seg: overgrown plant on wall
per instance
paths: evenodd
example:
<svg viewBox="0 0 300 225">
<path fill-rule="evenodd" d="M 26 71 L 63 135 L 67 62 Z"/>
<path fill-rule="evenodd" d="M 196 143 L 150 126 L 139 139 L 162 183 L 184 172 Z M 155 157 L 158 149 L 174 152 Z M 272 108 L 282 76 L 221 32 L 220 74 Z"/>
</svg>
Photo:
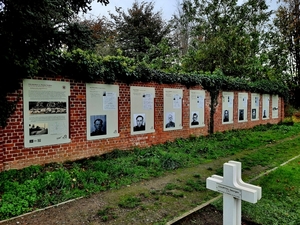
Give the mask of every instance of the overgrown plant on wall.
<svg viewBox="0 0 300 225">
<path fill-rule="evenodd" d="M 145 63 L 136 61 L 130 58 L 122 56 L 108 56 L 104 57 L 78 49 L 70 52 L 58 52 L 49 54 L 45 62 L 46 66 L 41 69 L 37 75 L 42 76 L 54 76 L 58 75 L 69 79 L 73 79 L 77 81 L 89 82 L 102 81 L 109 84 L 116 82 L 123 82 L 129 84 L 138 81 L 163 83 L 168 84 L 179 83 L 184 85 L 189 88 L 193 86 L 200 85 L 211 94 L 211 118 L 210 131 L 213 132 L 213 117 L 217 103 L 217 97 L 220 91 L 232 90 L 239 91 L 248 91 L 257 93 L 274 94 L 287 98 L 288 94 L 288 89 L 285 84 L 277 81 L 263 80 L 252 82 L 246 79 L 229 77 L 224 75 L 221 71 L 216 71 L 212 73 L 186 73 L 182 72 L 174 73 L 166 72 L 159 70 L 150 69 Z M 13 111 L 13 104 L 3 97 L 1 101 L 0 109 L 2 113 L 1 121 L 1 126 L 4 128 L 8 117 Z"/>
</svg>

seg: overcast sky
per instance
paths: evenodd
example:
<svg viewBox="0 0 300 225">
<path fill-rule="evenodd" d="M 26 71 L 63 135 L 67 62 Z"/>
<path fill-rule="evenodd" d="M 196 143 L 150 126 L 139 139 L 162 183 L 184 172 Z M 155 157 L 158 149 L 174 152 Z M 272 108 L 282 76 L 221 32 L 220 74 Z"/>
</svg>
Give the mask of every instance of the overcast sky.
<svg viewBox="0 0 300 225">
<path fill-rule="evenodd" d="M 108 13 L 109 11 L 113 14 L 116 14 L 115 7 L 122 7 L 122 8 L 126 13 L 128 8 L 132 8 L 133 2 L 136 0 L 110 0 L 110 3 L 106 6 L 103 5 L 95 0 L 94 0 L 92 4 L 92 10 L 83 16 L 88 19 L 90 18 L 95 19 L 98 17 L 107 16 L 105 17 L 110 18 Z M 162 18 L 167 21 L 171 19 L 172 15 L 177 11 L 178 6 L 178 2 L 181 2 L 181 0 L 158 0 L 154 1 L 148 0 L 139 0 L 140 4 L 142 1 L 147 2 L 154 2 L 154 12 L 162 11 Z M 276 0 L 266 0 L 268 5 L 271 7 L 269 9 L 275 10 L 277 7 Z M 239 2 L 243 2 L 246 0 L 239 0 Z"/>
<path fill-rule="evenodd" d="M 108 13 L 109 11 L 113 14 L 116 14 L 115 7 L 122 7 L 123 11 L 127 12 L 127 9 L 132 8 L 132 6 L 135 0 L 110 0 L 110 3 L 106 6 L 103 5 L 95 0 L 95 1 L 92 2 L 92 10 L 87 13 L 87 14 L 83 16 L 88 19 L 90 17 L 95 18 L 105 16 L 109 18 L 110 18 Z M 178 0 L 159 0 L 155 1 L 147 0 L 139 0 L 140 4 L 142 1 L 147 2 L 153 2 L 154 4 L 154 11 L 155 13 L 161 11 L 162 13 L 162 18 L 166 20 L 170 20 L 172 15 L 177 11 Z"/>
</svg>

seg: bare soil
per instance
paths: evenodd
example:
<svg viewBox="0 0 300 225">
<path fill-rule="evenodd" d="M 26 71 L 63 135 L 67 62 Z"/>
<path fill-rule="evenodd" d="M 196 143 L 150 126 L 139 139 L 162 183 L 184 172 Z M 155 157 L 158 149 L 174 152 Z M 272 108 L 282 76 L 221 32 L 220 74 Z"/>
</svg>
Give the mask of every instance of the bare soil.
<svg viewBox="0 0 300 225">
<path fill-rule="evenodd" d="M 177 222 L 173 223 L 173 225 L 196 225 L 194 224 L 201 225 L 223 225 L 223 219 L 222 212 L 218 211 L 214 206 L 210 205 L 209 205 L 182 219 Z M 256 223 L 248 220 L 249 219 L 243 218 L 242 219 L 242 225 L 260 225 Z"/>
<path fill-rule="evenodd" d="M 184 192 L 176 190 L 172 192 L 163 192 L 165 186 L 170 183 L 177 185 L 183 185 L 189 179 L 193 179 L 195 174 L 200 174 L 204 181 L 206 177 L 215 174 L 216 170 L 222 168 L 223 164 L 229 160 L 233 160 L 247 153 L 241 153 L 234 156 L 220 159 L 205 163 L 192 168 L 181 169 L 167 173 L 165 176 L 141 182 L 115 190 L 109 190 L 92 195 L 88 197 L 82 198 L 42 210 L 31 213 L 6 221 L 0 222 L 1 225 L 26 225 L 52 225 L 57 224 L 80 225 L 87 224 L 91 225 L 106 224 L 112 224 L 121 225 L 129 224 L 133 225 L 156 224 L 164 224 L 198 206 L 219 195 L 210 191 L 202 191 Z M 222 224 L 222 213 L 215 209 L 212 205 L 205 207 L 193 214 L 175 223 L 176 225 L 195 224 L 217 225 Z M 119 205 L 120 199 L 125 196 L 138 196 L 141 200 L 140 204 L 133 208 L 124 208 Z M 265 170 L 265 168 L 257 167 L 246 172 L 255 175 Z M 243 220 L 243 225 L 256 225 L 250 221 Z M 99 214 L 100 209 L 101 211 L 108 210 L 103 214 Z"/>
</svg>

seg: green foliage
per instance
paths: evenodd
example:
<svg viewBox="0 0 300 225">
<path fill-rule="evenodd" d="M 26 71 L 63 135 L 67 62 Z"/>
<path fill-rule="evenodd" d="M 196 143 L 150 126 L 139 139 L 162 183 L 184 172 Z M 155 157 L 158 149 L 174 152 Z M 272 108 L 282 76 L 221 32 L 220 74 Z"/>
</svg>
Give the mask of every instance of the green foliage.
<svg viewBox="0 0 300 225">
<path fill-rule="evenodd" d="M 108 221 L 112 219 L 116 219 L 117 217 L 114 211 L 114 208 L 112 207 L 107 207 L 103 208 L 105 209 L 99 210 L 97 214 L 100 216 L 102 221 L 104 222 Z"/>
<path fill-rule="evenodd" d="M 268 60 L 262 52 L 268 40 L 263 28 L 268 22 L 271 12 L 267 11 L 267 6 L 265 1 L 248 1 L 238 5 L 238 1 L 228 0 L 197 0 L 189 1 L 184 1 L 183 8 L 183 14 L 180 19 L 184 22 L 189 21 L 190 26 L 188 29 L 191 33 L 189 49 L 183 60 L 183 66 L 186 71 L 208 71 L 212 72 L 219 68 L 226 76 L 241 77 L 254 80 L 263 78 L 267 78 Z"/>
<path fill-rule="evenodd" d="M 255 180 L 255 185 L 260 185 L 263 189 L 263 198 L 255 205 L 247 203 L 243 203 L 243 213 L 256 222 L 260 224 L 299 224 L 300 220 L 299 221 L 300 206 L 299 201 L 300 195 L 300 191 L 299 166 L 299 160 L 295 160 L 279 168 L 275 171 L 267 175 L 256 181 Z"/>
<path fill-rule="evenodd" d="M 10 116 L 15 110 L 17 102 L 18 101 L 11 102 L 13 101 L 8 101 L 5 94 L 4 93 L 0 93 L 0 127 L 5 127 L 7 124 L 7 120 Z"/>
<path fill-rule="evenodd" d="M 191 179 L 186 182 L 186 186 L 185 189 L 189 191 L 202 191 L 206 189 L 206 182 L 200 179 L 194 180 L 195 179 Z"/>
<path fill-rule="evenodd" d="M 125 196 L 121 198 L 119 203 L 118 205 L 123 208 L 134 208 L 140 205 L 141 199 L 137 197 L 131 196 Z"/>
<path fill-rule="evenodd" d="M 96 192 L 119 188 L 143 180 L 159 176 L 169 170 L 173 170 L 177 168 L 184 168 L 198 165 L 202 163 L 223 157 L 231 156 L 242 151 L 254 151 L 238 160 L 243 162 L 243 169 L 259 165 L 267 167 L 277 166 L 282 163 L 282 160 L 291 158 L 299 150 L 294 147 L 300 145 L 300 140 L 296 139 L 284 142 L 279 140 L 299 134 L 300 125 L 296 122 L 293 126 L 279 125 L 261 125 L 249 130 L 234 130 L 207 136 L 194 137 L 193 139 L 181 139 L 147 148 L 124 151 L 116 150 L 110 153 L 88 159 L 79 160 L 75 162 L 67 162 L 63 164 L 54 163 L 43 166 L 33 166 L 19 170 L 4 171 L 0 173 L 0 221 L 27 212 L 81 196 L 86 196 Z M 175 197 L 184 197 L 183 192 L 203 191 L 206 182 L 197 174 L 185 182 L 171 183 L 167 184 L 161 194 L 165 194 Z M 142 197 L 126 196 L 120 200 L 120 207 L 135 207 L 139 205 Z M 110 220 L 114 213 L 106 210 L 100 215 L 103 220 Z M 221 176 L 222 167 L 219 171 Z M 278 143 L 275 145 L 269 144 Z"/>
<path fill-rule="evenodd" d="M 147 53 L 150 47 L 146 42 L 147 39 L 151 44 L 156 45 L 162 41 L 170 31 L 169 27 L 165 24 L 161 17 L 161 12 L 153 12 L 154 8 L 154 2 L 140 2 L 136 1 L 132 3 L 132 8 L 128 9 L 128 14 L 120 9 L 116 9 L 117 15 L 111 14 L 110 15 L 113 20 L 115 29 L 117 34 L 116 39 L 117 44 L 124 53 L 125 56 L 142 60 Z M 151 58 L 158 56 L 153 51 L 152 54 L 148 56 Z"/>
<path fill-rule="evenodd" d="M 78 49 L 71 52 L 59 53 L 52 55 L 52 61 L 57 61 L 62 69 L 60 72 L 73 79 L 89 82 L 100 80 L 108 83 L 112 83 L 118 81 L 129 83 L 142 80 L 145 82 L 172 83 L 180 83 L 189 87 L 197 85 L 201 85 L 206 90 L 210 92 L 216 92 L 223 90 L 249 91 L 259 93 L 279 94 L 281 96 L 286 98 L 288 94 L 288 88 L 281 82 L 266 80 L 259 80 L 251 83 L 248 79 L 227 77 L 219 70 L 212 73 L 172 73 L 151 69 L 143 62 L 138 62 L 134 59 L 122 56 L 110 56 L 102 57 L 92 53 Z"/>
<path fill-rule="evenodd" d="M 273 33 L 273 50 L 269 53 L 273 55 L 272 61 L 274 68 L 280 70 L 283 66 L 283 71 L 282 76 L 285 82 L 288 83 L 292 93 L 293 93 L 292 104 L 298 107 L 300 106 L 299 102 L 300 94 L 299 83 L 300 85 L 300 57 L 299 53 L 300 49 L 300 39 L 299 41 L 300 33 L 300 19 L 299 4 L 297 1 L 289 0 L 281 0 L 277 2 L 279 6 L 276 12 L 274 19 L 274 26 L 272 27 Z"/>
<path fill-rule="evenodd" d="M 39 197 L 38 192 L 41 188 L 40 184 L 39 184 L 38 180 L 27 180 L 21 184 L 17 182 L 8 181 L 3 184 L 2 194 L 0 204 L 0 215 L 1 215 L 0 219 L 6 219 L 12 217 L 31 211 Z"/>
<path fill-rule="evenodd" d="M 143 59 L 143 61 L 147 64 L 150 69 L 157 70 L 162 70 L 169 73 L 177 73 L 182 70 L 182 68 L 179 61 L 180 59 L 178 53 L 178 49 L 174 48 L 170 42 L 170 40 L 166 38 L 163 38 L 160 42 L 156 44 L 152 44 L 149 39 L 146 39 L 146 43 L 149 48 Z"/>
<path fill-rule="evenodd" d="M 86 39 L 87 30 L 80 27 L 73 23 L 74 15 L 80 11 L 86 12 L 89 8 L 92 1 L 89 0 L 0 0 L 0 43 L 1 41 L 0 54 L 1 67 L 4 72 L 10 75 L 5 75 L 5 82 L 0 82 L 0 109 L 1 115 L 0 126 L 5 126 L 6 120 L 12 112 L 14 108 L 14 103 L 6 101 L 6 94 L 16 91 L 20 86 L 22 79 L 37 75 L 42 70 L 44 70 L 49 62 L 48 57 L 51 52 L 59 49 L 64 43 L 72 44 L 71 48 L 77 47 L 84 47 L 84 43 L 79 38 Z M 108 4 L 108 0 L 97 0 L 103 4 Z M 57 69 L 50 71 L 52 72 L 58 71 Z M 52 63 L 57 65 L 57 61 Z"/>
</svg>

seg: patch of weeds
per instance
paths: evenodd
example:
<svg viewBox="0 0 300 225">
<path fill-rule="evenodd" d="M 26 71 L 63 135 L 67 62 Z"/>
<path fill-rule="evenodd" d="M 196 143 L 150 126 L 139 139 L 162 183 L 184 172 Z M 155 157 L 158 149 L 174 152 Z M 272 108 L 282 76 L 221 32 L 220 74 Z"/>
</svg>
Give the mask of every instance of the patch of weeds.
<svg viewBox="0 0 300 225">
<path fill-rule="evenodd" d="M 194 174 L 193 177 L 195 178 L 199 178 L 200 180 L 201 176 L 200 174 Z"/>
<path fill-rule="evenodd" d="M 100 216 L 101 220 L 104 222 L 106 222 L 113 219 L 116 219 L 117 217 L 116 213 L 114 212 L 114 208 L 109 206 L 107 207 L 106 207 L 103 209 L 98 211 L 97 215 Z"/>
<path fill-rule="evenodd" d="M 164 188 L 164 190 L 173 190 L 179 187 L 177 185 L 172 183 L 168 183 Z"/>
<path fill-rule="evenodd" d="M 223 176 L 223 169 L 224 168 L 220 167 L 216 169 L 216 175 Z"/>
<path fill-rule="evenodd" d="M 125 196 L 121 198 L 119 203 L 118 204 L 120 207 L 125 208 L 134 208 L 140 205 L 141 201 L 141 199 L 137 197 L 131 196 Z"/>
<path fill-rule="evenodd" d="M 206 182 L 200 180 L 196 180 L 196 181 L 191 179 L 186 182 L 185 190 L 190 191 L 188 190 L 197 191 L 201 191 L 206 190 Z"/>
<path fill-rule="evenodd" d="M 149 194 L 144 192 L 142 192 L 141 194 L 140 192 L 140 197 L 144 198 L 146 198 L 144 199 L 149 198 Z"/>
<path fill-rule="evenodd" d="M 172 195 L 173 197 L 178 198 L 183 198 L 184 196 L 185 195 L 181 192 L 176 193 L 178 192 L 176 192 L 173 192 Z"/>
<path fill-rule="evenodd" d="M 144 205 L 141 205 L 140 208 L 140 209 L 144 211 L 148 208 Z"/>
<path fill-rule="evenodd" d="M 150 192 L 151 195 L 155 195 L 159 194 L 159 190 L 151 189 Z"/>
<path fill-rule="evenodd" d="M 34 204 L 38 199 L 38 190 L 40 190 L 40 183 L 36 180 L 29 180 L 21 184 L 17 182 L 8 182 L 4 185 L 3 194 L 1 195 L 0 206 L 0 220 L 6 219 L 15 216 L 28 212 L 33 209 Z"/>
<path fill-rule="evenodd" d="M 184 191 L 188 192 L 192 192 L 195 190 L 190 186 L 184 186 L 183 189 Z"/>
<path fill-rule="evenodd" d="M 182 161 L 178 158 L 175 157 L 177 156 L 173 154 L 169 154 L 162 157 L 161 162 L 162 168 L 164 168 L 166 170 L 174 170 L 180 168 L 182 165 Z"/>
<path fill-rule="evenodd" d="M 180 198 L 184 197 L 184 193 L 180 192 L 176 190 L 167 190 L 169 191 L 164 191 L 160 194 L 171 196 L 176 198 Z"/>
</svg>

